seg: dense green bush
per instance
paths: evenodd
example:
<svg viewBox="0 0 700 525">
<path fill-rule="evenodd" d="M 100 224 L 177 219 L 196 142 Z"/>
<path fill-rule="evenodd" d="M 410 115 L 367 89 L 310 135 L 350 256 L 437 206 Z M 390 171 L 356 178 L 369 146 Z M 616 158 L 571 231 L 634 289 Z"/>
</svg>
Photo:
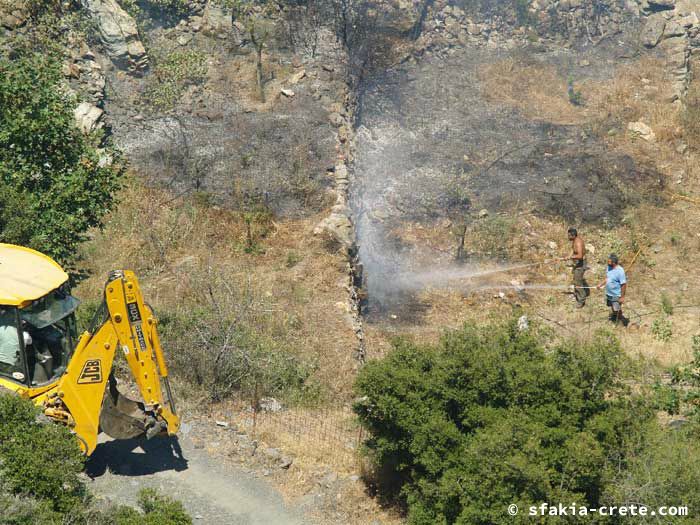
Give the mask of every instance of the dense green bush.
<svg viewBox="0 0 700 525">
<path fill-rule="evenodd" d="M 397 497 L 407 505 L 410 524 L 489 524 L 530 522 L 528 517 L 512 518 L 506 512 L 508 504 L 533 505 L 542 502 L 575 502 L 597 506 L 607 487 L 606 483 L 623 461 L 628 439 L 633 439 L 651 419 L 651 411 L 627 392 L 618 378 L 623 359 L 617 340 L 601 333 L 589 344 L 568 343 L 549 348 L 533 331 L 519 332 L 515 321 L 481 328 L 470 325 L 445 335 L 436 347 L 425 347 L 399 340 L 386 359 L 369 363 L 358 376 L 357 391 L 363 398 L 354 408 L 371 435 L 366 445 L 387 486 L 400 487 L 400 492 L 384 494 Z"/>
<path fill-rule="evenodd" d="M 626 461 L 606 486 L 602 499 L 606 505 L 626 505 L 643 503 L 650 508 L 662 506 L 687 506 L 689 510 L 687 517 L 665 517 L 661 520 L 651 520 L 637 523 L 663 523 L 664 525 L 698 523 L 698 510 L 700 510 L 700 493 L 697 489 L 700 485 L 700 443 L 698 439 L 699 427 L 695 424 L 688 424 L 679 429 L 674 430 L 662 428 L 658 423 L 652 422 L 636 437 L 632 432 L 629 436 L 637 438 L 628 440 L 625 456 Z"/>
<path fill-rule="evenodd" d="M 672 415 L 680 414 L 691 418 L 700 425 L 700 335 L 693 335 L 692 340 L 693 360 L 686 365 L 673 367 L 670 371 L 670 382 L 659 380 L 653 385 L 656 407 L 667 412 Z"/>
<path fill-rule="evenodd" d="M 13 495 L 0 492 L 0 509 L 2 509 L 0 516 L 0 524 L 5 525 L 62 525 L 63 514 L 52 509 L 51 503 L 45 500 L 38 500 L 32 497 Z"/>
<path fill-rule="evenodd" d="M 4 241 L 30 246 L 46 253 L 65 263 L 73 262 L 77 245 L 84 239 L 89 228 L 100 225 L 102 218 L 113 202 L 113 194 L 117 188 L 122 169 L 117 165 L 105 165 L 96 144 L 98 137 L 86 137 L 75 125 L 73 112 L 76 102 L 61 84 L 59 62 L 44 54 L 23 51 L 12 57 L 0 53 L 0 235 Z"/>
<path fill-rule="evenodd" d="M 4 489 L 13 494 L 28 495 L 50 503 L 50 507 L 58 511 L 66 511 L 81 501 L 84 496 L 84 487 L 78 476 L 83 467 L 83 456 L 76 440 L 65 426 L 37 423 L 38 410 L 29 402 L 13 395 L 0 395 L 0 480 Z"/>
</svg>

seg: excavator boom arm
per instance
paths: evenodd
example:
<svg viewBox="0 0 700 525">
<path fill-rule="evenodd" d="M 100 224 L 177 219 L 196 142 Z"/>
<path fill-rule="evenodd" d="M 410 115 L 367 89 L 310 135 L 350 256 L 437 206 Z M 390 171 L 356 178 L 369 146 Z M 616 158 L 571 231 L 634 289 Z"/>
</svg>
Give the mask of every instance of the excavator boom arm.
<svg viewBox="0 0 700 525">
<path fill-rule="evenodd" d="M 65 373 L 54 388 L 44 394 L 42 399 L 46 414 L 53 419 L 62 420 L 73 428 L 87 454 L 91 454 L 97 444 L 97 435 L 101 429 L 114 438 L 130 438 L 144 433 L 148 438 L 161 433 L 172 435 L 178 431 L 180 422 L 175 409 L 168 380 L 168 372 L 156 327 L 157 322 L 153 311 L 144 302 L 137 278 L 131 271 L 115 271 L 110 274 L 105 290 L 102 321 L 89 332 L 82 334 Z M 141 398 L 136 402 L 118 391 L 112 369 L 116 352 L 123 352 Z"/>
</svg>

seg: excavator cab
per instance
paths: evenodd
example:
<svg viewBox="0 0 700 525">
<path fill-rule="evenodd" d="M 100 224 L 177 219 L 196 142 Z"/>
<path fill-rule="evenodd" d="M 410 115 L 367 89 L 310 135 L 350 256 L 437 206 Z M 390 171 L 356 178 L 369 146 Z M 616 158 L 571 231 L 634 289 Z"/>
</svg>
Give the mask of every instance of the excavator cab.
<svg viewBox="0 0 700 525">
<path fill-rule="evenodd" d="M 19 307 L 8 305 L 0 305 L 0 374 L 31 387 L 46 385 L 56 381 L 65 371 L 78 338 L 75 317 L 75 312 L 79 304 L 78 300 L 71 296 L 68 282 L 44 296 Z"/>
</svg>

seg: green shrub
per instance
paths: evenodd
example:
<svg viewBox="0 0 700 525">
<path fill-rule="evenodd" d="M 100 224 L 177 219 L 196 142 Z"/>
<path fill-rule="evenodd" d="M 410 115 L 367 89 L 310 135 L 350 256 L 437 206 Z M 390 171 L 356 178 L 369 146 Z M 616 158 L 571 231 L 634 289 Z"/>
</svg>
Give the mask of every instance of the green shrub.
<svg viewBox="0 0 700 525">
<path fill-rule="evenodd" d="M 515 227 L 514 221 L 511 218 L 494 215 L 485 217 L 475 221 L 472 227 L 473 243 L 471 247 L 483 254 L 488 254 L 499 257 L 506 257 L 508 253 L 508 241 L 512 238 Z"/>
<path fill-rule="evenodd" d="M 25 52 L 11 58 L 0 53 L 0 235 L 4 242 L 26 245 L 46 253 L 64 263 L 74 262 L 77 245 L 85 239 L 88 228 L 100 225 L 103 217 L 113 203 L 113 194 L 118 187 L 122 169 L 119 165 L 109 166 L 103 165 L 94 138 L 84 136 L 75 126 L 73 112 L 75 102 L 62 87 L 58 61 L 42 54 Z"/>
<path fill-rule="evenodd" d="M 318 386 L 311 378 L 316 369 L 314 361 L 298 356 L 287 343 L 289 332 L 294 329 L 287 316 L 282 316 L 270 298 L 251 288 L 249 283 L 241 282 L 226 268 L 203 270 L 194 269 L 189 273 L 193 292 L 179 310 L 165 310 L 159 313 L 163 344 L 171 358 L 170 369 L 195 387 L 205 391 L 211 399 L 218 400 L 237 395 L 249 400 L 271 395 L 284 397 L 288 400 L 310 402 L 319 397 Z"/>
<path fill-rule="evenodd" d="M 192 522 L 181 503 L 160 495 L 152 489 L 143 490 L 139 495 L 139 505 L 141 512 L 126 506 L 97 507 L 79 477 L 85 460 L 75 437 L 67 427 L 37 418 L 40 412 L 30 401 L 11 394 L 0 394 L 0 510 L 0 525 L 63 525 L 69 523 L 103 525 L 188 525 Z"/>
<path fill-rule="evenodd" d="M 294 251 L 288 251 L 286 258 L 286 263 L 287 268 L 293 268 L 303 260 L 303 256 L 298 253 Z"/>
<path fill-rule="evenodd" d="M 669 296 L 664 292 L 661 297 L 661 308 L 663 313 L 668 316 L 672 315 L 674 310 L 672 301 Z"/>
<path fill-rule="evenodd" d="M 185 510 L 181 503 L 166 496 L 160 495 L 155 489 L 142 489 L 139 494 L 138 501 L 141 512 L 130 507 L 120 506 L 109 510 L 103 522 L 115 525 L 190 525 L 192 520 Z"/>
<path fill-rule="evenodd" d="M 642 503 L 652 509 L 661 506 L 689 506 L 689 516 L 683 517 L 666 516 L 662 520 L 636 521 L 636 523 L 661 523 L 671 525 L 697 522 L 697 509 L 700 509 L 700 494 L 696 489 L 700 484 L 700 444 L 697 438 L 699 428 L 694 424 L 688 424 L 679 429 L 662 428 L 656 421 L 651 421 L 640 434 L 626 443 L 625 463 L 606 487 L 602 500 L 607 505 L 626 505 Z"/>
<path fill-rule="evenodd" d="M 153 69 L 145 95 L 148 101 L 157 109 L 164 110 L 171 109 L 182 95 L 187 86 L 200 83 L 205 80 L 207 72 L 207 59 L 205 54 L 191 49 L 160 53 L 154 49 L 151 53 L 151 57 L 153 64 Z"/>
<path fill-rule="evenodd" d="M 189 382 L 204 389 L 213 400 L 219 400 L 237 394 L 249 399 L 256 396 L 277 395 L 297 397 L 313 393 L 314 387 L 309 381 L 316 367 L 292 354 L 270 337 L 257 333 L 248 326 L 242 325 L 237 326 L 227 325 L 235 319 L 223 321 L 227 326 L 223 331 L 219 314 L 213 309 L 204 308 L 192 311 L 188 317 L 165 314 L 161 321 L 164 342 L 167 346 L 173 362 L 171 368 Z"/>
<path fill-rule="evenodd" d="M 51 503 L 45 500 L 39 500 L 26 496 L 20 496 L 0 493 L 0 509 L 2 509 L 2 515 L 0 515 L 0 523 L 3 525 L 62 525 L 63 521 L 63 515 L 53 509 Z"/>
<path fill-rule="evenodd" d="M 569 101 L 572 105 L 579 106 L 583 105 L 584 101 L 583 96 L 580 90 L 575 89 L 573 76 L 569 76 L 567 79 L 567 92 Z"/>
<path fill-rule="evenodd" d="M 673 334 L 672 325 L 670 320 L 665 317 L 660 317 L 652 321 L 651 332 L 656 339 L 660 341 L 666 342 L 670 340 Z"/>
<path fill-rule="evenodd" d="M 681 407 L 682 397 L 678 389 L 673 386 L 657 381 L 652 386 L 654 408 L 660 409 L 672 415 L 680 413 Z"/>
<path fill-rule="evenodd" d="M 0 394 L 0 477 L 4 488 L 14 494 L 28 495 L 50 503 L 50 507 L 59 511 L 68 511 L 84 497 L 85 489 L 78 476 L 82 470 L 84 458 L 75 438 L 65 426 L 48 423 L 37 423 L 38 411 L 31 402 L 12 395 Z"/>
<path fill-rule="evenodd" d="M 444 336 L 438 346 L 424 347 L 400 340 L 386 359 L 367 364 L 357 379 L 357 391 L 364 398 L 354 406 L 363 426 L 370 432 L 366 447 L 388 486 L 400 487 L 397 495 L 407 506 L 410 524 L 460 523 L 477 525 L 514 523 L 505 511 L 510 503 L 524 505 L 547 501 L 572 501 L 597 506 L 613 469 L 622 458 L 624 439 L 651 418 L 651 412 L 629 395 L 618 379 L 622 358 L 618 341 L 600 333 L 589 345 L 572 342 L 548 349 L 535 333 L 518 331 L 515 319 L 505 324 L 481 327 L 470 325 Z"/>
<path fill-rule="evenodd" d="M 658 388 L 660 401 L 672 399 L 675 403 L 665 407 L 661 401 L 658 408 L 665 410 L 671 414 L 680 413 L 694 416 L 700 423 L 700 377 L 700 335 L 695 335 L 692 339 L 693 358 L 691 362 L 686 365 L 675 367 L 671 372 L 671 380 L 670 385 L 663 385 Z"/>
</svg>

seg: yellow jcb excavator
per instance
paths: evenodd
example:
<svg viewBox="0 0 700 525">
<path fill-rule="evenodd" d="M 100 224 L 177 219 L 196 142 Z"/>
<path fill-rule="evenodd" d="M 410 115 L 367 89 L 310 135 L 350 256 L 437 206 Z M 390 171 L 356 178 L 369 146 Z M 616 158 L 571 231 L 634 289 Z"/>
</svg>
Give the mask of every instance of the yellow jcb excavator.
<svg viewBox="0 0 700 525">
<path fill-rule="evenodd" d="M 68 276 L 56 262 L 37 251 L 14 245 L 0 244 L 0 391 L 9 390 L 23 397 L 32 399 L 48 418 L 68 426 L 73 430 L 85 454 L 94 452 L 100 430 L 115 439 L 127 439 L 144 435 L 148 438 L 163 434 L 172 435 L 178 431 L 180 422 L 176 412 L 168 379 L 168 373 L 156 327 L 156 316 L 143 299 L 137 278 L 131 271 L 114 271 L 110 273 L 104 291 L 104 299 L 87 331 L 78 336 L 75 315 L 79 301 L 71 295 Z M 119 391 L 113 371 L 113 363 L 117 352 L 123 352 L 141 398 L 135 401 Z"/>
</svg>

